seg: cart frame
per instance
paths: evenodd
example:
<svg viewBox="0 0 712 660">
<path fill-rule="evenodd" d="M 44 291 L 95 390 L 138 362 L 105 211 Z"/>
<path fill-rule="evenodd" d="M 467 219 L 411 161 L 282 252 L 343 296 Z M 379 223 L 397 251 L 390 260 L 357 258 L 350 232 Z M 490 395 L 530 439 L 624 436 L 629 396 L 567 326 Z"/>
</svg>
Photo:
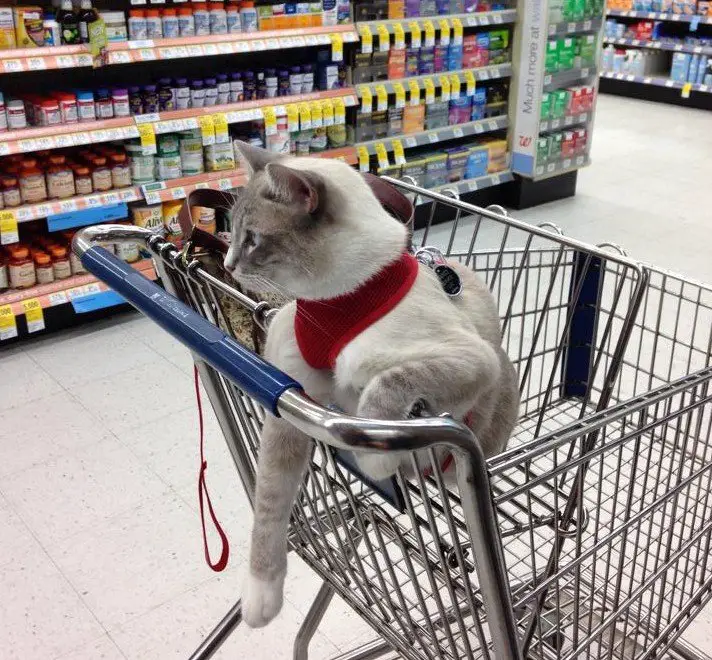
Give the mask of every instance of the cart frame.
<svg viewBox="0 0 712 660">
<path fill-rule="evenodd" d="M 366 660 L 397 652 L 407 658 L 628 658 L 673 657 L 698 660 L 708 657 L 678 640 L 685 626 L 712 596 L 712 563 L 706 561 L 712 541 L 712 487 L 712 288 L 639 263 L 609 245 L 596 247 L 565 237 L 550 224 L 537 228 L 508 216 L 499 207 L 484 209 L 460 201 L 454 191 L 439 194 L 388 178 L 397 189 L 431 203 L 426 227 L 415 235 L 423 245 L 440 231 L 432 222 L 442 212 L 452 217 L 450 232 L 438 246 L 445 255 L 473 267 L 488 284 L 502 311 L 504 345 L 520 374 L 523 417 L 509 449 L 487 462 L 471 430 L 449 418 L 386 421 L 358 419 L 324 407 L 306 397 L 297 384 L 217 328 L 231 329 L 224 307 L 226 299 L 246 307 L 265 328 L 271 315 L 268 306 L 233 289 L 155 233 L 123 226 L 87 227 L 76 236 L 74 249 L 86 267 L 190 348 L 248 497 L 252 503 L 262 406 L 315 439 L 315 451 L 292 515 L 289 546 L 325 580 L 295 640 L 294 659 L 307 659 L 309 643 L 335 592 L 378 632 L 381 639 L 339 657 Z M 333 452 L 339 451 L 409 451 L 414 480 L 399 474 L 385 491 L 360 479 Z M 140 241 L 154 256 L 166 293 L 101 248 L 101 242 Z M 240 621 L 239 600 L 190 658 L 210 658 Z M 445 446 L 455 457 L 458 491 L 448 488 L 434 453 Z M 422 460 L 430 460 L 435 469 L 430 477 L 422 477 Z M 694 572 L 682 579 L 681 564 Z"/>
</svg>

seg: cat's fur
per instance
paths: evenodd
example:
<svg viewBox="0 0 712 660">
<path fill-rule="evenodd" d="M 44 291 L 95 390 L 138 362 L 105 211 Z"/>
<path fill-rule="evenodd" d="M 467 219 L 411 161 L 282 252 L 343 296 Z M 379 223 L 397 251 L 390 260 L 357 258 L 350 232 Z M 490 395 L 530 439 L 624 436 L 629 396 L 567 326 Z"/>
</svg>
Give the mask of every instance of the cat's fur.
<svg viewBox="0 0 712 660">
<path fill-rule="evenodd" d="M 325 405 L 334 404 L 350 414 L 379 419 L 404 419 L 416 401 L 423 399 L 434 413 L 448 412 L 460 421 L 472 409 L 472 427 L 488 456 L 503 450 L 516 420 L 519 400 L 515 371 L 501 347 L 501 329 L 493 297 L 469 268 L 457 267 L 465 288 L 460 298 L 448 298 L 431 270 L 421 265 L 413 287 L 395 308 L 348 343 L 339 354 L 333 372 L 310 368 L 301 356 L 294 333 L 295 302 L 282 307 L 271 323 L 265 349 L 266 358 L 301 383 L 308 395 Z M 251 177 L 232 210 L 233 234 L 225 265 L 237 280 L 254 289 L 273 286 L 296 297 L 322 300 L 352 291 L 401 254 L 406 246 L 406 228 L 386 213 L 361 176 L 345 163 L 327 159 L 277 156 L 244 144 L 238 146 Z M 261 436 L 249 574 L 242 602 L 243 619 L 253 628 L 267 624 L 281 609 L 287 554 L 287 528 L 291 510 L 310 452 L 310 439 L 279 418 L 268 415 Z M 404 457 L 397 453 L 359 454 L 360 466 L 375 479 L 393 475 Z"/>
</svg>

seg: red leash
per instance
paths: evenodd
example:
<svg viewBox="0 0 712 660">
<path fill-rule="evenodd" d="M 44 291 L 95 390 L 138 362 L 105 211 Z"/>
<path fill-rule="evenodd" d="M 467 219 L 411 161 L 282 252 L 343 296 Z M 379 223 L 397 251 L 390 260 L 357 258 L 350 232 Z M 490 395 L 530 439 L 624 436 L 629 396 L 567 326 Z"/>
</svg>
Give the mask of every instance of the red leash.
<svg viewBox="0 0 712 660">
<path fill-rule="evenodd" d="M 198 481 L 198 493 L 205 558 L 208 565 L 214 572 L 221 572 L 226 568 L 229 556 L 229 542 L 226 535 L 215 514 L 207 487 L 205 475 L 207 464 L 204 455 L 204 429 L 202 405 L 199 384 L 198 368 L 194 365 L 194 380 L 198 411 L 200 442 L 200 465 Z M 220 538 L 222 546 L 220 558 L 214 564 L 211 560 L 207 537 L 204 508 L 204 501 L 206 502 L 210 516 Z"/>
</svg>

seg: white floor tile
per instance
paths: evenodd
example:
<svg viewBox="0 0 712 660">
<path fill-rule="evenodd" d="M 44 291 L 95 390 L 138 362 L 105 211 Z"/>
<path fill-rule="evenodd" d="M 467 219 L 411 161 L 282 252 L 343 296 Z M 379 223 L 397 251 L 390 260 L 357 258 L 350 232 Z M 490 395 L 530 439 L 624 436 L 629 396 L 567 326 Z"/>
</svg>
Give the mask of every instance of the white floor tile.
<svg viewBox="0 0 712 660">
<path fill-rule="evenodd" d="M 16 349 L 0 355 L 0 367 L 2 371 L 2 377 L 0 377 L 0 399 L 3 409 L 7 409 L 25 404 L 55 393 L 62 391 L 62 385 L 44 369 L 33 361 L 29 354 L 24 350 Z"/>
<path fill-rule="evenodd" d="M 68 653 L 57 656 L 55 660 L 126 660 L 126 656 L 121 652 L 115 643 L 108 634 L 104 634 L 99 638 L 78 648 L 73 649 Z"/>
</svg>

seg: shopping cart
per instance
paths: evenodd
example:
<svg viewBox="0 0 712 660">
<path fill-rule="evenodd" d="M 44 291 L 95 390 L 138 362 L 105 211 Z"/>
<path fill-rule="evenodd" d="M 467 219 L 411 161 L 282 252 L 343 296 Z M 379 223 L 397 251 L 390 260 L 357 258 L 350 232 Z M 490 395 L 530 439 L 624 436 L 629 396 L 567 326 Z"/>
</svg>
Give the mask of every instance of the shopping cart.
<svg viewBox="0 0 712 660">
<path fill-rule="evenodd" d="M 227 335 L 226 303 L 243 305 L 264 326 L 270 318 L 266 306 L 229 286 L 211 270 L 148 230 L 123 226 L 89 227 L 78 234 L 74 248 L 87 268 L 191 349 L 249 499 L 253 494 L 260 429 L 266 410 L 284 418 L 315 439 L 314 452 L 293 511 L 289 545 L 324 581 L 295 640 L 294 658 L 307 659 L 309 642 L 335 593 L 379 634 L 376 640 L 340 656 L 344 660 L 403 657 L 414 660 L 477 658 L 663 658 L 707 658 L 679 637 L 712 596 L 712 288 L 639 263 L 609 245 L 594 247 L 565 237 L 552 225 L 535 227 L 507 216 L 501 208 L 482 209 L 460 201 L 455 192 L 433 193 L 403 182 L 388 180 L 403 193 L 430 203 L 425 228 L 413 233 L 416 243 L 435 245 L 448 256 L 472 267 L 488 284 L 501 309 L 504 346 L 519 372 L 522 416 L 505 453 L 486 461 L 470 430 L 446 417 L 393 422 L 354 418 L 310 401 L 295 382 Z M 344 450 L 410 450 L 414 479 L 398 475 L 387 488 L 364 483 L 342 460 Z M 99 245 L 136 240 L 154 256 L 165 290 L 150 282 Z M 209 658 L 240 621 L 239 601 L 191 657 Z M 434 452 L 444 446 L 455 456 L 458 488 L 446 485 Z M 429 452 L 434 472 L 424 478 L 415 449 Z M 454 220 L 447 226 L 432 223 L 445 212 Z"/>
</svg>

